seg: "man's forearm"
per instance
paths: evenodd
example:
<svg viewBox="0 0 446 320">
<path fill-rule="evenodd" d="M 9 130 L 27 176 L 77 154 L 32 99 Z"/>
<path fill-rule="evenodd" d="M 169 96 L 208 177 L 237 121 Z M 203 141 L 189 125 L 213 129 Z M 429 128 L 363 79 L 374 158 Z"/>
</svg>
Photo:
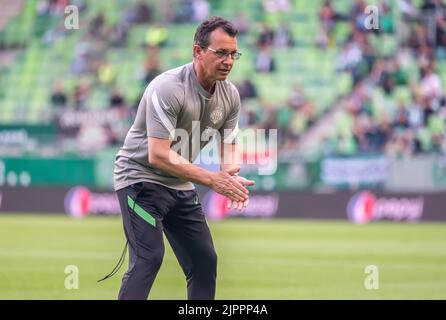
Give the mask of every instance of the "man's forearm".
<svg viewBox="0 0 446 320">
<path fill-rule="evenodd" d="M 164 171 L 172 175 L 181 179 L 206 186 L 211 187 L 213 178 L 213 172 L 203 169 L 191 163 L 186 159 L 174 151 L 169 149 L 169 153 L 164 156 L 159 156 L 153 161 L 151 163 L 154 167 L 162 171 Z"/>
<path fill-rule="evenodd" d="M 223 172 L 224 171 L 240 166 L 239 162 L 239 155 L 237 145 L 233 144 L 225 144 L 223 142 L 220 148 L 220 168 Z"/>
</svg>

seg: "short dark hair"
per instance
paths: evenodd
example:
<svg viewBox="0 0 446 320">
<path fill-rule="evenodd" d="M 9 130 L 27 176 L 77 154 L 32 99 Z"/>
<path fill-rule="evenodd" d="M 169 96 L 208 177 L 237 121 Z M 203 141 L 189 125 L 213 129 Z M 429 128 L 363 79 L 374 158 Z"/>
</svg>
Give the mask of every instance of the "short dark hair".
<svg viewBox="0 0 446 320">
<path fill-rule="evenodd" d="M 238 31 L 233 24 L 229 21 L 221 17 L 213 16 L 200 24 L 196 31 L 194 38 L 194 43 L 202 47 L 208 47 L 210 43 L 210 34 L 219 27 L 226 32 L 230 36 L 235 38 L 238 33 Z"/>
</svg>

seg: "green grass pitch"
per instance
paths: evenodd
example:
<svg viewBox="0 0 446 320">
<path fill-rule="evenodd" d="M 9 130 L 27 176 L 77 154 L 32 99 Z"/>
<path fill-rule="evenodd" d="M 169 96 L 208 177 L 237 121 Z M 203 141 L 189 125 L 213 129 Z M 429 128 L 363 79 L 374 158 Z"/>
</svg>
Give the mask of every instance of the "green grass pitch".
<svg viewBox="0 0 446 320">
<path fill-rule="evenodd" d="M 446 224 L 373 223 L 368 225 L 354 225 L 346 222 L 287 220 L 255 220 L 233 219 L 219 222 L 209 222 L 218 256 L 218 266 L 217 299 L 446 299 Z M 127 260 L 116 276 L 100 283 L 95 282 L 111 271 L 121 254 L 125 242 L 120 217 L 89 217 L 80 221 L 64 216 L 36 215 L 10 215 L 0 214 L 0 299 L 115 299 L 127 264 Z M 181 270 L 166 240 L 166 252 L 163 263 L 149 298 L 154 299 L 186 299 L 186 283 Z M 67 276 L 64 272 L 66 265 L 76 265 L 79 271 L 79 290 L 67 290 L 64 284 Z M 379 273 L 379 289 L 369 290 L 365 288 L 366 277 L 365 268 L 369 265 L 377 265 Z"/>
</svg>

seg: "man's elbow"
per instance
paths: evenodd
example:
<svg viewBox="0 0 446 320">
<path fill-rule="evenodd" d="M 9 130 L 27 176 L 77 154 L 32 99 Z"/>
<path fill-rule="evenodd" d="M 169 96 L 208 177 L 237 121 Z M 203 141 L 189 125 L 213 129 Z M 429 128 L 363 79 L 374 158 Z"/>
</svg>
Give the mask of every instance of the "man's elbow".
<svg viewBox="0 0 446 320">
<path fill-rule="evenodd" d="M 157 169 L 160 169 L 160 166 L 165 162 L 163 156 L 163 155 L 158 152 L 149 152 L 148 157 L 149 164 L 153 167 Z"/>
</svg>

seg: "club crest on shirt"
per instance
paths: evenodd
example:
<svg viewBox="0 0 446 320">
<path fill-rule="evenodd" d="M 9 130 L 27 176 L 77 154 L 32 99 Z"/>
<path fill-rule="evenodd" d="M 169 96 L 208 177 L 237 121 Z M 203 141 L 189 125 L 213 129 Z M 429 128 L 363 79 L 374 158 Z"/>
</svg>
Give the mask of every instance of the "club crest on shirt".
<svg viewBox="0 0 446 320">
<path fill-rule="evenodd" d="M 215 124 L 219 122 L 223 119 L 223 111 L 222 107 L 216 107 L 216 109 L 212 111 L 210 115 L 210 119 L 213 124 Z"/>
</svg>

